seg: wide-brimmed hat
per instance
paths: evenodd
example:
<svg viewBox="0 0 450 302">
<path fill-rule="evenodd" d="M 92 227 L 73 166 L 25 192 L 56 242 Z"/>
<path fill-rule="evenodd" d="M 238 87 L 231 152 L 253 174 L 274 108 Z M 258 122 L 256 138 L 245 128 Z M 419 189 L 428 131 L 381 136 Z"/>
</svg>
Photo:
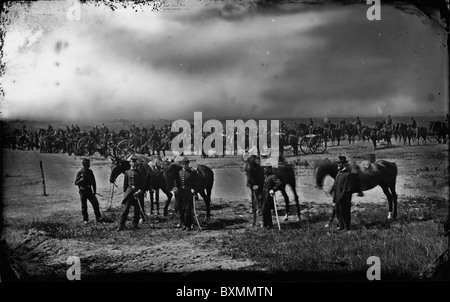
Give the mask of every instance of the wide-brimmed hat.
<svg viewBox="0 0 450 302">
<path fill-rule="evenodd" d="M 338 160 L 335 162 L 340 163 L 348 163 L 348 162 L 345 156 L 339 156 Z"/>
</svg>

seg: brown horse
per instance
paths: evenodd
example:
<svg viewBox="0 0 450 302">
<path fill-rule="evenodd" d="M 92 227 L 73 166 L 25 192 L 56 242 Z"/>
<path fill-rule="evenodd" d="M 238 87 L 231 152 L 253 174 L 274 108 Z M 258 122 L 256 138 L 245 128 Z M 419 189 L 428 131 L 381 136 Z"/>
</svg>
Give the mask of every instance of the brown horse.
<svg viewBox="0 0 450 302">
<path fill-rule="evenodd" d="M 397 215 L 397 196 L 395 187 L 396 185 L 396 179 L 398 171 L 397 166 L 394 162 L 383 160 L 378 160 L 373 163 L 365 165 L 358 165 L 354 163 L 348 163 L 351 172 L 357 174 L 359 187 L 355 187 L 354 193 L 370 190 L 377 186 L 380 186 L 387 198 L 389 205 L 389 210 L 388 219 L 396 219 Z M 316 184 L 318 188 L 322 189 L 324 179 L 327 175 L 335 179 L 338 171 L 337 163 L 326 159 L 316 164 L 315 171 Z"/>
<path fill-rule="evenodd" d="M 210 214 L 211 194 L 214 182 L 214 172 L 208 167 L 204 165 L 198 165 L 196 169 L 194 169 L 198 175 L 200 180 L 199 183 L 195 184 L 194 190 L 201 195 L 205 203 L 206 207 L 206 220 L 210 220 Z M 173 189 L 176 175 L 182 169 L 181 165 L 177 162 L 173 162 L 168 165 L 163 174 L 167 184 L 167 188 L 170 192 Z M 198 200 L 198 197 L 196 193 L 196 200 Z"/>
<path fill-rule="evenodd" d="M 247 179 L 247 185 L 250 189 L 252 193 L 253 226 L 256 224 L 256 205 L 260 205 L 261 203 L 262 192 L 264 184 L 264 171 L 261 165 L 259 156 L 252 155 L 247 158 L 243 158 L 244 162 L 244 169 Z M 286 215 L 284 221 L 288 220 L 289 212 L 289 198 L 285 190 L 286 185 L 290 186 L 294 194 L 298 219 L 301 217 L 300 210 L 299 199 L 296 190 L 296 181 L 294 169 L 290 164 L 284 163 L 273 169 L 273 173 L 276 174 L 281 181 L 282 185 L 279 190 L 282 192 L 286 207 Z"/>
<path fill-rule="evenodd" d="M 148 157 L 141 154 L 134 154 L 140 159 L 140 163 L 138 166 L 138 170 L 145 175 L 145 191 L 149 191 L 151 203 L 151 212 L 153 212 L 153 208 L 154 204 L 153 200 L 153 193 L 154 191 L 156 196 L 157 210 L 159 214 L 159 191 L 160 189 L 166 194 L 167 198 L 164 208 L 164 216 L 168 216 L 168 207 L 172 198 L 173 194 L 167 189 L 167 185 L 161 171 L 159 167 L 154 164 L 153 165 L 149 165 L 153 160 L 153 163 L 156 159 L 152 157 Z M 130 167 L 130 163 L 126 160 L 119 157 L 116 155 L 113 157 L 111 157 L 112 161 L 111 167 L 110 182 L 114 184 L 117 178 L 120 174 L 124 174 Z"/>
</svg>

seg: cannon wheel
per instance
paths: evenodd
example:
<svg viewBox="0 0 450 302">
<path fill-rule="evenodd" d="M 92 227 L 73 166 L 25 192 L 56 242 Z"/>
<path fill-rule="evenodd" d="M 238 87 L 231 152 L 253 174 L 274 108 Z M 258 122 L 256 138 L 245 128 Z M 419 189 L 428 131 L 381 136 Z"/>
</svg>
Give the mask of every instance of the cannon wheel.
<svg viewBox="0 0 450 302">
<path fill-rule="evenodd" d="M 309 146 L 310 148 L 312 153 L 320 153 L 320 154 L 325 152 L 327 148 L 327 144 L 325 139 L 321 136 L 320 135 L 318 136 L 313 137 L 310 139 Z"/>
<path fill-rule="evenodd" d="M 117 152 L 117 154 L 119 157 L 124 159 L 133 153 L 134 153 L 134 145 L 133 145 L 131 140 L 123 140 L 118 143 L 116 148 Z"/>
<path fill-rule="evenodd" d="M 300 141 L 300 143 L 299 143 L 301 151 L 305 154 L 309 154 L 311 153 L 311 149 L 309 147 L 310 137 L 306 136 L 304 136 Z"/>
<path fill-rule="evenodd" d="M 80 139 L 77 144 L 77 154 L 82 156 L 91 155 L 90 152 L 91 149 L 92 151 L 92 147 L 95 142 L 94 142 L 93 138 L 86 136 Z"/>
</svg>

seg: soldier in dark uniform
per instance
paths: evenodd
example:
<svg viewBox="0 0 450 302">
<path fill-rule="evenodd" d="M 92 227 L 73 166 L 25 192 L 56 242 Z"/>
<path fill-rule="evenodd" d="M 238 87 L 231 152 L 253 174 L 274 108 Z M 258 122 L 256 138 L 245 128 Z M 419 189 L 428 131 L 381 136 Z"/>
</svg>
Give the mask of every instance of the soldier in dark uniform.
<svg viewBox="0 0 450 302">
<path fill-rule="evenodd" d="M 124 197 L 122 202 L 125 206 L 124 212 L 122 213 L 117 231 L 123 231 L 128 215 L 131 205 L 134 209 L 133 223 L 133 229 L 137 229 L 139 221 L 141 208 L 144 211 L 144 191 L 145 193 L 144 185 L 145 187 L 144 175 L 138 171 L 138 166 L 137 157 L 133 155 L 130 158 L 130 164 L 131 168 L 125 172 L 124 179 L 123 187 L 124 193 Z"/>
<path fill-rule="evenodd" d="M 337 162 L 339 171 L 336 176 L 333 186 L 329 193 L 334 193 L 333 201 L 335 205 L 335 212 L 338 218 L 339 226 L 338 230 L 350 230 L 351 214 L 351 201 L 352 197 L 353 185 L 349 168 L 347 164 L 348 162 L 345 156 L 339 156 L 339 160 Z"/>
<path fill-rule="evenodd" d="M 102 216 L 100 212 L 99 203 L 96 197 L 96 181 L 93 172 L 90 168 L 90 159 L 83 159 L 82 162 L 83 168 L 77 173 L 75 181 L 75 185 L 79 186 L 79 191 L 81 203 L 82 214 L 84 223 L 87 224 L 88 222 L 87 200 L 89 200 L 92 205 L 97 222 L 100 222 L 102 220 Z"/>
<path fill-rule="evenodd" d="M 263 222 L 263 227 L 267 229 L 273 229 L 272 215 L 271 211 L 274 207 L 273 208 L 274 202 L 274 197 L 275 193 L 279 188 L 282 184 L 278 177 L 273 173 L 271 164 L 268 162 L 263 163 L 264 171 L 264 177 L 265 175 L 263 190 L 262 210 Z"/>
<path fill-rule="evenodd" d="M 310 118 L 309 123 L 309 134 L 312 134 L 313 133 L 314 125 L 314 120 L 313 122 L 312 118 Z"/>
<path fill-rule="evenodd" d="M 198 181 L 198 176 L 196 172 L 189 167 L 189 159 L 185 157 L 181 162 L 182 168 L 178 174 L 175 178 L 175 182 L 174 191 L 176 194 L 177 203 L 180 216 L 180 225 L 184 231 L 185 230 L 189 231 L 192 229 L 193 217 L 193 197 L 195 193 L 196 195 L 195 188 Z"/>
</svg>

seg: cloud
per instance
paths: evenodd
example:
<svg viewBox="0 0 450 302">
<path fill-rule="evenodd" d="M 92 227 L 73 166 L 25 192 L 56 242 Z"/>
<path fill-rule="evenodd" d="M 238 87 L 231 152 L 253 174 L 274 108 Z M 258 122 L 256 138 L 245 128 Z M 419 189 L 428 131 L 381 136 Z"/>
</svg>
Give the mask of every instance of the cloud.
<svg viewBox="0 0 450 302">
<path fill-rule="evenodd" d="M 202 111 L 204 116 L 281 117 L 309 115 L 350 114 L 369 111 L 377 115 L 379 103 L 386 102 L 385 109 L 401 113 L 407 106 L 413 110 L 430 109 L 416 100 L 431 93 L 436 97 L 426 104 L 439 111 L 447 95 L 447 82 L 443 77 L 447 69 L 439 63 L 445 49 L 434 46 L 439 39 L 434 28 L 423 24 L 419 16 L 398 16 L 402 13 L 389 6 L 383 10 L 383 15 L 389 22 L 370 22 L 365 19 L 365 6 L 346 6 L 293 12 L 248 10 L 238 5 L 225 9 L 221 6 L 197 7 L 189 11 L 167 12 L 138 12 L 123 10 L 112 11 L 103 7 L 82 6 L 82 22 L 74 23 L 60 20 L 49 26 L 41 19 L 43 26 L 32 29 L 22 28 L 7 33 L 15 39 L 5 40 L 6 52 L 11 55 L 4 78 L 5 96 L 4 112 L 8 116 L 53 117 L 62 115 L 74 119 L 82 117 L 93 119 L 126 118 L 168 118 L 191 117 L 194 111 Z M 24 47 L 27 36 L 33 47 Z M 404 33 L 413 29 L 415 34 Z"/>
</svg>

